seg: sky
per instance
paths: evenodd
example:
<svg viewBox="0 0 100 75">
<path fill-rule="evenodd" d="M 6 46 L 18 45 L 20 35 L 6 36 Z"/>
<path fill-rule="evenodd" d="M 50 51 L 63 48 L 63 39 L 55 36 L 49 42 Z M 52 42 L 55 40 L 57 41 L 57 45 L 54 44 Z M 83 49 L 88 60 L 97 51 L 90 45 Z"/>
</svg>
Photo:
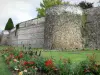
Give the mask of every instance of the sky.
<svg viewBox="0 0 100 75">
<path fill-rule="evenodd" d="M 36 8 L 41 7 L 39 5 L 41 4 L 39 3 L 43 1 L 41 0 L 0 0 L 0 30 L 3 30 L 9 18 L 13 18 L 12 19 L 14 23 L 15 26 L 16 24 L 27 20 L 29 20 L 35 18 L 36 18 L 37 15 Z M 70 1 L 71 3 L 75 3 L 76 4 L 80 2 L 80 1 L 84 1 L 82 0 L 63 0 L 66 1 Z M 84 0 L 90 2 L 94 2 L 94 5 L 97 6 L 98 4 L 96 3 L 100 0 Z"/>
</svg>

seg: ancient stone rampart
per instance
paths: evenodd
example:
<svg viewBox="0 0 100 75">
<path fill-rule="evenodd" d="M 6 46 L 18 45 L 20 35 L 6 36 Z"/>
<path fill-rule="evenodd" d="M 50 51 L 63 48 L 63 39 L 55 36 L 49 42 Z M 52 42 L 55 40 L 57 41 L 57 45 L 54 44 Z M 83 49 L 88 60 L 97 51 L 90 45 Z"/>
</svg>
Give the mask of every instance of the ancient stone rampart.
<svg viewBox="0 0 100 75">
<path fill-rule="evenodd" d="M 16 28 L 13 28 L 9 33 L 7 41 L 7 44 L 13 46 L 17 46 L 18 42 L 18 35 L 16 33 Z"/>
<path fill-rule="evenodd" d="M 9 31 L 5 30 L 3 32 L 2 30 L 1 36 L 2 34 L 0 44 L 3 45 L 8 45 L 8 41 Z"/>
<path fill-rule="evenodd" d="M 44 40 L 44 26 L 45 18 L 38 18 L 40 19 L 35 19 L 20 23 L 19 26 L 19 28 L 17 32 L 18 38 L 18 44 L 19 46 L 23 45 L 26 46 L 31 45 L 31 47 L 36 48 L 43 48 Z"/>
<path fill-rule="evenodd" d="M 44 34 L 45 32 L 45 38 L 44 36 L 45 41 L 44 44 L 45 48 L 50 49 L 70 49 L 83 48 L 82 39 L 81 29 L 82 23 L 81 19 L 82 19 L 81 17 L 83 12 L 82 12 L 81 8 L 77 7 L 62 5 L 58 6 L 56 6 L 51 8 L 47 10 L 46 15 L 45 29 Z"/>
<path fill-rule="evenodd" d="M 96 49 L 100 49 L 100 7 L 96 7 L 94 8 L 90 8 L 92 9 L 85 10 L 85 13 L 86 21 L 83 28 L 84 28 L 83 31 L 85 35 L 84 34 L 85 42 L 85 47 Z"/>
<path fill-rule="evenodd" d="M 34 19 L 19 23 L 19 28 L 17 29 L 15 28 L 8 32 L 8 34 L 6 34 L 4 33 L 8 31 L 4 31 L 2 33 L 1 44 L 4 45 L 20 46 L 24 46 L 25 47 L 30 46 L 34 48 L 38 48 L 53 49 L 78 49 L 87 48 L 100 49 L 100 15 L 100 7 L 90 8 L 92 9 L 83 10 L 79 7 L 78 6 L 66 5 L 57 5 L 59 6 L 54 6 L 48 9 L 47 9 L 46 13 L 46 17 L 44 18 Z"/>
</svg>

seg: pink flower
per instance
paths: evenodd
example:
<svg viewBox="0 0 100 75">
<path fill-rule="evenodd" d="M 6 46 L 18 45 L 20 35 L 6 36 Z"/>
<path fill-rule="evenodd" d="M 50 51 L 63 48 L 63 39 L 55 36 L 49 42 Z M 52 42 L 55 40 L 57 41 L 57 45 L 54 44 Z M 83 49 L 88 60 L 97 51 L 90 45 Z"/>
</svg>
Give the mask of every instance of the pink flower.
<svg viewBox="0 0 100 75">
<path fill-rule="evenodd" d="M 13 59 L 14 62 L 17 62 L 17 59 Z"/>
</svg>

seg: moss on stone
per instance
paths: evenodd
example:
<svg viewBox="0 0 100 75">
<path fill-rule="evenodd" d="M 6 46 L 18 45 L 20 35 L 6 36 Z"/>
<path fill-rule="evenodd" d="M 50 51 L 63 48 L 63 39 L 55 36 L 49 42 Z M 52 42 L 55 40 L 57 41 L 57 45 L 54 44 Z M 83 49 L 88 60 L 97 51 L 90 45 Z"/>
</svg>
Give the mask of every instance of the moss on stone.
<svg viewBox="0 0 100 75">
<path fill-rule="evenodd" d="M 87 18 L 87 14 L 83 13 L 82 18 L 82 26 L 85 27 L 86 26 Z"/>
</svg>

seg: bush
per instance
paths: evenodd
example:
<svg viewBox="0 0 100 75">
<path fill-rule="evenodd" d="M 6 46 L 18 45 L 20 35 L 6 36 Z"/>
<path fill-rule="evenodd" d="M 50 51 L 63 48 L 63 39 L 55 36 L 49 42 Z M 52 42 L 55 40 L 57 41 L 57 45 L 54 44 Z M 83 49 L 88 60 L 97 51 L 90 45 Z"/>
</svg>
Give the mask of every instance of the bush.
<svg viewBox="0 0 100 75">
<path fill-rule="evenodd" d="M 74 75 L 100 75 L 100 65 L 98 65 L 95 59 L 96 59 L 95 54 L 91 55 L 93 56 L 88 56 L 88 59 L 84 61 L 80 62 L 79 66 L 78 64 L 74 71 Z"/>
<path fill-rule="evenodd" d="M 27 51 L 27 53 L 23 51 L 14 50 L 14 48 L 9 48 L 4 50 L 6 52 L 2 52 L 4 53 L 3 56 L 6 61 L 6 62 L 12 70 L 16 71 L 20 73 L 23 72 L 24 75 L 30 74 L 31 75 L 35 75 L 33 74 L 37 75 L 35 74 L 38 73 L 50 75 L 100 75 L 100 65 L 98 65 L 96 60 L 95 60 L 96 58 L 94 53 L 91 57 L 89 54 L 87 60 L 80 62 L 77 66 L 76 64 L 72 64 L 70 59 L 60 59 L 58 63 L 56 62 L 55 61 L 53 58 L 46 58 L 36 55 L 33 53 L 33 55 L 28 54 L 26 54 L 31 52 L 29 51 Z M 74 69 L 73 67 L 74 65 Z"/>
</svg>

